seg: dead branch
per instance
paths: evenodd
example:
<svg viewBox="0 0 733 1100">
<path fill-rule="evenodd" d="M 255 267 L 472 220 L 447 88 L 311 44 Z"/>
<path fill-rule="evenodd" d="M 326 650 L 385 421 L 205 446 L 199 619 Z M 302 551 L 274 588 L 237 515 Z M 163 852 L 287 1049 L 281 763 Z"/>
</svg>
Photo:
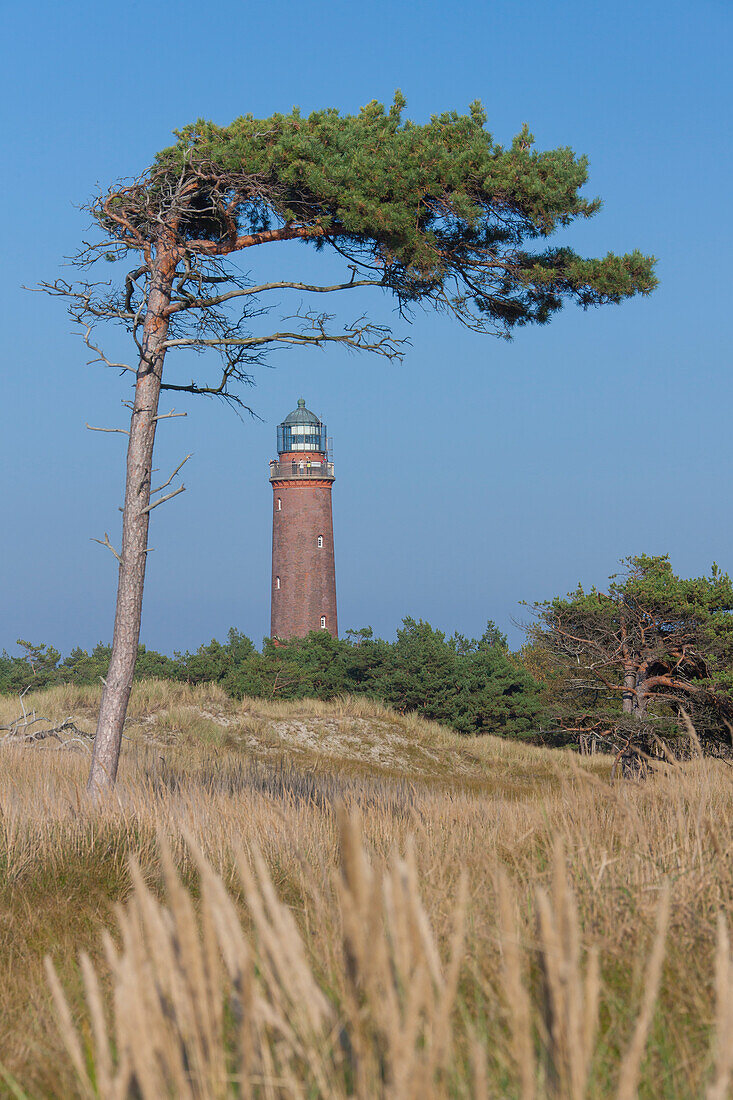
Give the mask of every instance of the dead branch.
<svg viewBox="0 0 733 1100">
<path fill-rule="evenodd" d="M 93 538 L 91 540 L 109 549 L 121 565 L 122 559 L 119 553 L 114 548 L 110 542 L 109 537 L 106 531 L 104 540 Z"/>
<path fill-rule="evenodd" d="M 151 495 L 161 491 L 168 486 L 179 472 L 185 463 L 192 457 L 193 453 L 189 453 L 185 457 L 173 472 L 165 483 L 160 486 L 155 488 L 150 488 Z"/>
<path fill-rule="evenodd" d="M 356 350 L 363 350 L 383 355 L 388 358 L 401 358 L 401 346 L 405 341 L 396 340 L 386 327 L 366 324 L 361 327 L 349 326 L 343 333 L 337 334 L 327 332 L 324 327 L 312 333 L 304 331 L 300 332 L 281 331 L 264 336 L 236 337 L 228 336 L 213 338 L 184 337 L 166 341 L 163 346 L 167 349 L 174 347 L 205 348 L 241 347 L 246 348 L 272 344 L 294 345 L 298 346 L 309 345 L 319 347 L 328 343 L 344 344 Z M 171 385 L 165 388 L 176 388 Z"/>
<path fill-rule="evenodd" d="M 85 425 L 88 430 L 89 430 L 107 433 L 118 433 L 128 435 L 130 433 L 126 430 L 118 428 L 105 428 L 90 426 L 87 421 Z"/>
<path fill-rule="evenodd" d="M 85 343 L 90 350 L 96 352 L 97 358 L 88 361 L 88 366 L 100 361 L 106 366 L 113 369 L 118 369 L 122 372 L 129 372 L 136 374 L 135 369 L 128 364 L 109 360 L 100 347 L 91 342 L 90 337 L 92 326 L 87 324 L 85 333 L 83 338 Z"/>
<path fill-rule="evenodd" d="M 61 741 L 60 734 L 68 732 L 75 735 L 74 740 L 80 738 L 85 738 L 90 741 L 93 740 L 93 734 L 87 732 L 77 727 L 72 718 L 69 717 L 58 726 L 48 729 L 38 730 L 34 732 L 21 735 L 11 734 L 3 740 L 4 742 L 11 738 L 22 743 L 36 743 L 48 738 L 54 738 Z"/>
<path fill-rule="evenodd" d="M 0 739 L 0 746 L 10 744 L 27 744 L 36 743 L 49 738 L 54 738 L 64 744 L 60 735 L 64 733 L 71 733 L 75 734 L 74 741 L 85 738 L 89 741 L 93 739 L 93 735 L 78 728 L 71 717 L 67 717 L 63 722 L 55 727 L 32 731 L 30 727 L 42 722 L 49 722 L 48 718 L 36 716 L 35 710 L 28 716 L 23 699 L 29 688 L 30 684 L 19 696 L 22 714 L 7 726 L 0 726 L 0 733 L 4 734 Z"/>
<path fill-rule="evenodd" d="M 143 508 L 140 514 L 145 514 L 150 512 L 155 508 L 164 503 L 170 500 L 174 497 L 185 491 L 185 486 L 182 485 L 181 487 Z"/>
<path fill-rule="evenodd" d="M 169 316 L 190 309 L 209 308 L 237 298 L 245 297 L 275 290 L 284 289 L 293 289 L 311 293 L 328 293 L 368 286 L 384 286 L 383 279 L 371 279 L 355 280 L 352 274 L 352 280 L 327 286 L 285 281 L 266 283 L 255 286 L 238 288 L 220 295 L 204 298 L 186 294 L 185 290 L 181 290 L 185 296 L 183 301 L 172 303 L 167 312 Z"/>
</svg>

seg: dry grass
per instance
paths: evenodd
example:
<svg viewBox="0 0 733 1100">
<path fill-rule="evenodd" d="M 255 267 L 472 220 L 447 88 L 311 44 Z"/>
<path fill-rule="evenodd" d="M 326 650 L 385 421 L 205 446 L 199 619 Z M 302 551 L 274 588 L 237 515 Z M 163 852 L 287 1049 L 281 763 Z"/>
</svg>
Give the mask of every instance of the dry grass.
<svg viewBox="0 0 733 1100">
<path fill-rule="evenodd" d="M 724 763 L 698 759 L 681 768 L 665 766 L 646 783 L 609 784 L 608 764 L 487 738 L 468 742 L 441 728 L 353 699 L 330 704 L 234 702 L 215 689 L 153 683 L 135 687 L 117 797 L 107 806 L 90 810 L 82 796 L 87 760 L 83 751 L 3 748 L 0 775 L 0 1052 L 8 1095 L 131 1097 L 330 1096 L 437 1097 L 724 1097 L 730 1095 L 733 1045 L 733 966 L 729 935 L 733 914 L 733 773 Z M 95 692 L 60 687 L 34 703 L 53 722 L 72 714 L 80 726 L 94 718 Z M 0 724 L 12 716 L 13 700 L 0 700 Z M 54 962 L 50 988 L 42 967 L 45 954 Z M 392 746 L 380 756 L 371 749 L 380 738 Z"/>
</svg>

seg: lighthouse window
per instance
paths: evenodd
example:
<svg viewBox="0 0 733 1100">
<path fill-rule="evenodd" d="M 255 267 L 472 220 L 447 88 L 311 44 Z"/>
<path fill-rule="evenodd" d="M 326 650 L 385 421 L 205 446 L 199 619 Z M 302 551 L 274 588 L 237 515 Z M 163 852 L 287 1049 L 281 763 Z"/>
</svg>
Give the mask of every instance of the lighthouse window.
<svg viewBox="0 0 733 1100">
<path fill-rule="evenodd" d="M 324 544 L 323 540 L 323 536 L 319 535 L 317 539 L 317 544 L 318 548 L 322 548 Z M 321 625 L 325 625 L 325 621 L 324 623 Z"/>
<path fill-rule="evenodd" d="M 320 622 L 321 628 L 325 629 L 326 627 L 326 616 L 321 616 Z"/>
<path fill-rule="evenodd" d="M 277 509 L 278 511 L 282 510 L 282 502 L 281 498 L 277 498 Z"/>
<path fill-rule="evenodd" d="M 278 449 L 280 453 L 286 452 L 313 451 L 324 453 L 327 449 L 327 440 L 325 426 L 319 423 L 314 424 L 283 424 L 278 427 Z"/>
<path fill-rule="evenodd" d="M 279 576 L 277 576 L 276 579 L 276 589 L 280 590 L 281 586 L 281 580 Z"/>
</svg>

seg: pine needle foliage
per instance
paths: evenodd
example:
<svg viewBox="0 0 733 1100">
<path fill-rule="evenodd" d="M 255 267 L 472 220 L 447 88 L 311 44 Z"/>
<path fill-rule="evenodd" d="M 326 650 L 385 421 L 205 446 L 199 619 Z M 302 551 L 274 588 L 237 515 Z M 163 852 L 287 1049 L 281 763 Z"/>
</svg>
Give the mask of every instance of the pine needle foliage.
<svg viewBox="0 0 733 1100">
<path fill-rule="evenodd" d="M 302 116 L 299 109 L 261 119 L 246 114 L 224 127 L 201 119 L 176 132 L 176 144 L 159 152 L 150 171 L 131 187 L 109 191 L 93 209 L 110 234 L 135 249 L 175 222 L 176 241 L 188 251 L 223 256 L 240 249 L 242 239 L 274 240 L 283 232 L 321 248 L 331 246 L 354 263 L 376 269 L 403 306 L 422 301 L 451 312 L 474 329 L 508 336 L 515 326 L 545 322 L 569 300 L 588 307 L 649 293 L 655 286 L 654 259 L 639 252 L 585 259 L 566 247 L 527 249 L 529 243 L 545 240 L 561 228 L 599 212 L 601 201 L 580 195 L 588 177 L 588 160 L 567 146 L 539 152 L 526 125 L 507 148 L 493 140 L 481 103 L 473 103 L 468 114 L 442 113 L 419 125 L 404 117 L 405 100 L 398 92 L 390 109 L 373 100 L 354 115 L 341 115 L 334 107 Z M 180 216 L 181 188 L 172 181 L 185 181 L 186 208 Z"/>
</svg>

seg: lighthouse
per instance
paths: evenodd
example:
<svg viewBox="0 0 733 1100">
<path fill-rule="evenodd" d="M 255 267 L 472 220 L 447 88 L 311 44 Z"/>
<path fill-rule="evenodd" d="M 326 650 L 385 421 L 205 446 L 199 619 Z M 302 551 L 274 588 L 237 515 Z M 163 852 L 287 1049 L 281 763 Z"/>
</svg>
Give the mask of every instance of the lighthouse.
<svg viewBox="0 0 733 1100">
<path fill-rule="evenodd" d="M 337 614 L 331 492 L 334 476 L 333 463 L 329 461 L 326 427 L 300 398 L 296 407 L 277 428 L 277 459 L 270 462 L 270 480 L 273 491 L 272 583 L 271 604 L 271 637 L 284 640 L 304 636 L 311 631 L 325 630 L 337 638 Z"/>
</svg>

